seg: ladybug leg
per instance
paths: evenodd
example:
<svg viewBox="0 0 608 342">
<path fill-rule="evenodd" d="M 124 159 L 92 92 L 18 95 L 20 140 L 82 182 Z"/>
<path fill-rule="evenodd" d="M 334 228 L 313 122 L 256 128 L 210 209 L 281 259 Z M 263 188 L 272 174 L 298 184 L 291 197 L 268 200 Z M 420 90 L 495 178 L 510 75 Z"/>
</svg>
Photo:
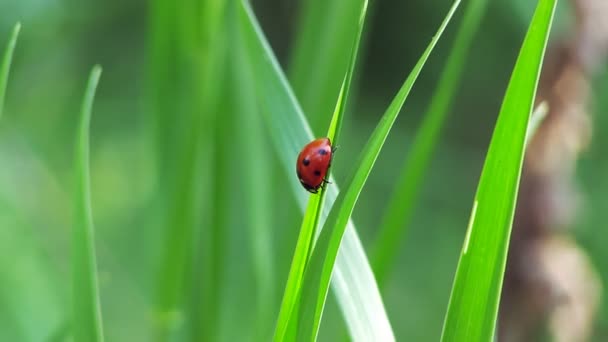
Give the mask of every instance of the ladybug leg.
<svg viewBox="0 0 608 342">
<path fill-rule="evenodd" d="M 328 180 L 324 178 L 322 183 L 321 186 L 322 189 L 325 190 L 327 184 L 331 184 L 332 183 Z"/>
</svg>

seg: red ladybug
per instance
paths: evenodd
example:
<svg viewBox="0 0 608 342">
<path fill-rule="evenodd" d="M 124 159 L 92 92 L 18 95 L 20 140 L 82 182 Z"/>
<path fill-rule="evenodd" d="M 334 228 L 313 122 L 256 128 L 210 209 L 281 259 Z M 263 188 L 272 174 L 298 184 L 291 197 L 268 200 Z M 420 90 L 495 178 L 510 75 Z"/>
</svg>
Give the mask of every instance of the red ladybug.
<svg viewBox="0 0 608 342">
<path fill-rule="evenodd" d="M 319 138 L 307 144 L 302 150 L 297 159 L 296 171 L 299 180 L 305 189 L 312 193 L 318 193 L 318 189 L 323 187 L 328 182 L 326 178 L 328 170 L 331 164 L 332 156 L 335 149 L 331 146 L 330 138 Z"/>
</svg>

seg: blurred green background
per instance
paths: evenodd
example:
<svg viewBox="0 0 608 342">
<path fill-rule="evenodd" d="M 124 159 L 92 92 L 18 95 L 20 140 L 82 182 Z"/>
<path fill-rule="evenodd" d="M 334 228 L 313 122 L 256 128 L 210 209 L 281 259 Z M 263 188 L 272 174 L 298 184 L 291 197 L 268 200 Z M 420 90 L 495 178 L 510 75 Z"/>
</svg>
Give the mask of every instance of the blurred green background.
<svg viewBox="0 0 608 342">
<path fill-rule="evenodd" d="M 150 341 L 156 318 L 153 311 L 165 239 L 162 232 L 163 212 L 172 196 L 157 182 L 164 166 L 156 160 L 158 126 L 154 114 L 156 109 L 151 72 L 151 1 L 4 0 L 0 2 L 0 46 L 4 46 L 14 22 L 23 22 L 9 80 L 5 111 L 0 123 L 0 341 L 34 341 L 63 340 L 69 335 L 70 293 L 70 238 L 73 144 L 80 102 L 90 67 L 98 62 L 104 69 L 93 110 L 91 148 L 92 195 L 104 330 L 108 341 Z M 438 341 L 479 174 L 506 85 L 535 4 L 529 0 L 491 1 L 469 56 L 460 88 L 425 180 L 411 226 L 382 296 L 398 341 Z M 249 340 L 259 328 L 263 337 L 272 333 L 301 219 L 294 197 L 284 186 L 288 177 L 277 165 L 275 152 L 270 152 L 264 165 L 269 192 L 272 271 L 275 282 L 265 306 L 270 318 L 256 327 L 259 308 L 249 286 L 257 277 L 252 271 L 249 233 L 239 219 L 249 203 L 225 199 L 239 192 L 240 177 L 260 165 L 237 166 L 244 147 L 235 143 L 220 149 L 229 166 L 220 187 L 226 194 L 219 215 L 230 216 L 221 247 L 217 246 L 223 262 L 218 296 L 217 327 L 220 341 Z M 443 18 L 451 0 L 372 1 L 355 81 L 354 97 L 345 121 L 343 138 L 333 172 L 338 182 L 344 179 L 375 124 Z M 423 71 L 373 171 L 352 217 L 367 251 L 371 247 L 382 212 L 412 138 L 434 90 L 462 14 L 460 10 Z M 604 67 L 593 84 L 593 141 L 578 165 L 577 180 L 584 199 L 572 231 L 591 258 L 604 283 L 608 280 L 608 153 L 608 96 L 608 72 Z M 252 5 L 270 42 L 283 67 L 288 70 L 302 1 L 255 0 Z M 339 310 L 331 297 L 321 328 L 321 339 L 332 340 L 345 332 Z M 567 1 L 560 2 L 552 39 L 567 33 L 573 18 Z M 595 341 L 608 340 L 608 300 L 603 300 L 595 330 Z M 322 136 L 328 124 L 329 113 L 307 113 L 316 135 Z M 177 312 L 177 321 L 188 324 L 183 312 Z M 176 107 L 184 99 L 175 97 Z M 236 118 L 231 125 L 244 124 Z M 164 143 L 171 146 L 170 135 Z"/>
</svg>

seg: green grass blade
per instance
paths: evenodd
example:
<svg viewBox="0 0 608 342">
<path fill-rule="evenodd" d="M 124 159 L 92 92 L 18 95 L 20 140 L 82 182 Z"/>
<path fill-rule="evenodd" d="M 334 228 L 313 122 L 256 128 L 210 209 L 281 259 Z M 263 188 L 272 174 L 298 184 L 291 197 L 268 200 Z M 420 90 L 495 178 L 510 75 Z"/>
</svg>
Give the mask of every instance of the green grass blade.
<svg viewBox="0 0 608 342">
<path fill-rule="evenodd" d="M 243 209 L 243 215 L 250 231 L 250 237 L 253 267 L 256 275 L 256 311 L 255 316 L 256 336 L 254 340 L 267 341 L 273 330 L 277 284 L 276 273 L 273 261 L 274 254 L 273 237 L 275 225 L 272 218 L 274 214 L 272 196 L 268 189 L 272 188 L 274 180 L 268 177 L 272 172 L 275 166 L 265 139 L 266 135 L 263 124 L 259 119 L 260 115 L 256 101 L 254 79 L 245 60 L 247 58 L 237 24 L 237 5 L 230 7 L 231 26 L 234 30 L 234 53 L 230 55 L 234 64 L 235 83 L 239 85 L 240 101 L 236 102 L 236 110 L 240 124 L 235 125 L 237 132 L 234 139 L 240 142 L 240 149 L 230 152 L 243 161 L 243 165 L 257 165 L 241 175 L 244 179 L 242 192 L 248 204 Z"/>
<path fill-rule="evenodd" d="M 437 88 L 420 128 L 416 133 L 410 152 L 405 163 L 394 191 L 382 219 L 377 238 L 373 246 L 372 252 L 373 268 L 379 283 L 383 284 L 398 251 L 403 242 L 410 220 L 416 206 L 416 200 L 423 184 L 423 179 L 429 164 L 430 159 L 440 138 L 440 133 L 450 110 L 468 54 L 472 42 L 485 12 L 488 0 L 470 0 L 464 10 L 463 20 L 458 30 L 457 34 Z"/>
<path fill-rule="evenodd" d="M 5 50 L 4 56 L 2 62 L 0 66 L 0 117 L 1 119 L 3 110 L 6 91 L 10 69 L 11 63 L 21 25 L 20 23 L 16 23 L 14 27 Z"/>
<path fill-rule="evenodd" d="M 311 196 L 308 202 L 297 243 L 280 311 L 274 341 L 292 340 L 297 328 L 299 308 L 300 288 L 307 264 L 310 257 L 314 239 L 315 239 L 318 226 L 322 216 L 322 210 L 326 192 L 323 187 L 318 196 Z M 363 28 L 367 6 L 367 0 L 361 2 L 359 12 L 359 21 L 351 48 L 349 64 L 340 89 L 335 109 L 329 127 L 327 136 L 334 146 L 338 145 L 346 106 L 358 53 L 358 49 Z"/>
<path fill-rule="evenodd" d="M 365 0 L 340 0 L 328 2 L 324 0 L 312 0 L 302 2 L 296 37 L 290 60 L 289 74 L 292 86 L 315 132 L 319 134 L 326 125 L 326 118 L 335 105 L 335 95 L 339 92 L 344 81 L 344 76 L 349 68 L 349 54 L 351 55 L 353 37 L 357 35 L 358 24 L 361 20 L 361 9 Z"/>
<path fill-rule="evenodd" d="M 543 58 L 557 0 L 540 0 L 523 44 L 506 92 L 480 179 L 467 232 L 455 277 L 442 335 L 442 341 L 490 341 L 494 336 L 496 321 L 518 188 L 524 152 L 524 146 L 529 119 L 534 100 Z"/>
<path fill-rule="evenodd" d="M 103 336 L 98 285 L 93 223 L 91 203 L 89 161 L 89 135 L 92 107 L 96 89 L 101 73 L 101 67 L 95 66 L 91 72 L 81 109 L 81 115 L 76 144 L 75 167 L 74 218 L 74 223 L 72 231 L 73 312 L 72 322 L 74 341 L 103 341 Z"/>
<path fill-rule="evenodd" d="M 300 323 L 298 331 L 298 340 L 312 340 L 316 339 L 334 265 L 346 226 L 362 189 L 389 133 L 402 107 L 426 61 L 459 5 L 460 1 L 455 1 L 435 35 L 386 111 L 363 150 L 354 173 L 347 182 L 347 187 L 339 195 L 333 206 L 322 230 L 309 265 L 306 271 L 303 289 Z"/>
<path fill-rule="evenodd" d="M 296 246 L 283 296 L 275 330 L 274 341 L 288 341 L 293 340 L 297 331 L 297 316 L 299 312 L 301 287 L 306 267 L 311 254 L 316 228 L 318 224 L 319 217 L 318 213 L 322 207 L 322 196 L 311 196 L 306 207 Z M 295 323 L 290 326 L 290 321 Z"/>
<path fill-rule="evenodd" d="M 342 125 L 346 108 L 347 101 L 350 95 L 350 90 L 358 53 L 367 11 L 368 1 L 365 0 L 360 3 L 359 12 L 359 19 L 357 25 L 357 30 L 354 36 L 354 40 L 350 49 L 349 63 L 337 98 L 337 102 L 327 135 L 331 140 L 333 145 L 339 145 L 341 130 Z"/>
<path fill-rule="evenodd" d="M 297 317 L 299 313 L 301 286 L 307 264 L 312 254 L 313 245 L 318 233 L 317 229 L 321 220 L 326 191 L 322 188 L 317 196 L 310 196 L 307 203 L 291 265 L 285 290 L 276 326 L 274 341 L 293 340 L 297 331 Z M 339 93 L 337 102 L 327 135 L 334 144 L 336 135 L 341 125 L 344 112 L 345 102 L 345 83 L 343 83 Z"/>
<path fill-rule="evenodd" d="M 227 217 L 229 215 L 224 208 L 228 208 L 233 194 L 223 186 L 230 182 L 230 163 L 231 145 L 230 128 L 232 117 L 229 113 L 231 107 L 225 102 L 230 101 L 227 93 L 230 80 L 222 80 L 226 70 L 227 46 L 225 42 L 227 35 L 227 22 L 226 17 L 229 1 L 221 0 L 207 0 L 192 3 L 193 9 L 202 6 L 202 11 L 192 14 L 192 20 L 200 25 L 192 27 L 192 44 L 197 44 L 199 40 L 196 34 L 202 32 L 202 43 L 189 53 L 200 53 L 196 58 L 200 68 L 198 91 L 191 94 L 199 99 L 192 102 L 197 109 L 197 114 L 191 124 L 198 127 L 188 143 L 194 150 L 190 157 L 200 163 L 201 157 L 213 160 L 212 164 L 206 163 L 187 173 L 197 190 L 190 189 L 187 185 L 176 193 L 192 192 L 206 204 L 206 209 L 199 215 L 202 205 L 190 206 L 192 216 L 209 216 L 209 222 L 201 222 L 200 218 L 192 222 L 199 225 L 196 232 L 201 240 L 202 257 L 198 261 L 203 265 L 201 270 L 195 270 L 193 276 L 201 285 L 193 289 L 199 291 L 200 299 L 197 310 L 189 315 L 194 316 L 200 311 L 198 321 L 193 322 L 193 340 L 216 340 L 220 334 L 221 321 L 220 317 L 223 297 L 226 285 L 223 276 L 229 258 L 226 251 L 226 246 L 229 240 Z M 209 175 L 210 181 L 197 181 L 202 172 Z M 200 146 L 207 146 L 209 150 L 205 150 Z"/>
<path fill-rule="evenodd" d="M 280 160 L 282 168 L 288 177 L 290 187 L 300 207 L 304 212 L 309 195 L 303 190 L 295 175 L 294 162 L 301 148 L 313 138 L 312 132 L 288 83 L 247 2 L 241 2 L 239 18 L 245 45 L 256 81 L 256 91 L 262 110 L 263 118 L 267 126 L 270 137 Z M 359 340 L 369 340 L 375 336 L 385 337 L 393 335 L 374 277 L 354 226 L 349 220 L 343 242 L 338 255 L 332 285 L 351 335 Z M 338 193 L 336 182 L 326 190 L 326 202 L 323 206 L 322 220 L 325 218 Z"/>
<path fill-rule="evenodd" d="M 225 63 L 225 16 L 226 0 L 187 1 L 153 0 L 150 11 L 151 99 L 156 116 L 156 134 L 159 163 L 159 189 L 162 194 L 159 205 L 166 210 L 161 213 L 159 237 L 161 248 L 156 287 L 154 332 L 156 341 L 165 341 L 185 333 L 195 340 L 215 340 L 219 329 L 220 294 L 223 290 L 221 273 L 224 266 L 225 212 L 221 209 L 229 199 L 229 194 L 220 184 L 227 184 L 226 145 L 216 143 L 228 139 L 216 129 L 224 121 L 215 119 L 223 100 Z M 186 302 L 188 290 L 196 294 L 196 300 Z M 228 120 L 232 117 L 225 115 L 221 118 Z"/>
</svg>

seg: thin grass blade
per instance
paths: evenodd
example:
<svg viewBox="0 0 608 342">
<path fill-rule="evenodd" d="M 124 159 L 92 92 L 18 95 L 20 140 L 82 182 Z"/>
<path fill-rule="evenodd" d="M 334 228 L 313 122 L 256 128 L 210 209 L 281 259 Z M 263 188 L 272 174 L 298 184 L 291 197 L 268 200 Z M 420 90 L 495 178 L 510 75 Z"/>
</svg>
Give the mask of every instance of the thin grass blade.
<svg viewBox="0 0 608 342">
<path fill-rule="evenodd" d="M 508 248 L 524 153 L 524 145 L 544 54 L 557 0 L 540 0 L 533 17 L 510 80 L 489 148 L 479 183 L 468 228 L 455 277 L 442 335 L 442 341 L 491 341 L 494 337 L 495 328 Z"/>
<path fill-rule="evenodd" d="M 2 62 L 0 66 L 0 117 L 1 119 L 4 106 L 5 97 L 9 74 L 13 56 L 19 32 L 22 24 L 18 23 L 14 26 L 5 50 L 4 55 Z"/>
<path fill-rule="evenodd" d="M 347 223 L 351 215 L 358 198 L 387 137 L 402 107 L 425 63 L 459 5 L 461 1 L 457 0 L 453 4 L 437 32 L 386 111 L 372 134 L 360 156 L 359 162 L 355 164 L 354 173 L 346 183 L 347 187 L 339 195 L 330 212 L 313 253 L 312 258 L 306 272 L 303 287 L 301 314 L 298 332 L 298 340 L 311 341 L 316 339 L 335 262 Z M 385 336 L 383 340 L 390 337 Z"/>
<path fill-rule="evenodd" d="M 289 180 L 289 186 L 303 212 L 309 196 L 301 187 L 293 169 L 294 161 L 301 147 L 314 138 L 313 134 L 292 91 L 247 2 L 241 2 L 240 11 L 240 20 L 244 41 L 256 82 L 257 95 L 262 108 L 261 112 L 282 167 Z M 342 246 L 338 255 L 332 283 L 340 306 L 351 335 L 355 340 L 369 340 L 375 336 L 393 336 L 391 328 L 371 269 L 354 226 L 349 220 Z M 338 193 L 338 185 L 334 182 L 326 191 L 326 202 L 323 206 L 322 220 L 324 220 Z"/>
<path fill-rule="evenodd" d="M 74 213 L 74 224 L 72 230 L 72 252 L 73 312 L 72 323 L 74 341 L 87 341 L 96 342 L 103 341 L 102 318 L 101 316 L 94 237 L 94 231 L 91 202 L 89 159 L 89 138 L 91 115 L 94 97 L 101 73 L 101 67 L 95 66 L 91 72 L 82 104 L 80 121 L 77 136 L 75 162 L 74 167 L 75 172 Z"/>
<path fill-rule="evenodd" d="M 357 32 L 360 28 L 361 17 L 361 9 L 366 1 L 360 0 L 340 0 L 327 2 L 323 0 L 302 1 L 293 50 L 291 55 L 288 73 L 293 88 L 315 132 L 319 134 L 327 124 L 326 120 L 327 114 L 335 107 L 335 95 L 343 87 L 345 74 L 349 69 L 349 54 L 351 56 L 353 37 L 357 36 Z"/>
<path fill-rule="evenodd" d="M 276 341 L 293 340 L 297 332 L 297 326 L 300 304 L 301 284 L 319 231 L 317 229 L 323 215 L 323 207 L 326 191 L 323 187 L 317 196 L 310 196 L 304 212 L 304 216 L 294 254 L 277 322 L 274 339 Z M 338 101 L 331 121 L 327 136 L 335 145 L 336 141 L 335 138 L 338 128 L 342 121 L 341 117 L 344 115 L 345 95 L 344 97 L 346 77 L 345 78 L 338 97 Z"/>
<path fill-rule="evenodd" d="M 488 0 L 470 0 L 466 6 L 462 22 L 459 27 L 457 34 L 437 88 L 420 127 L 417 131 L 409 154 L 402 170 L 396 187 L 385 211 L 381 222 L 377 238 L 373 246 L 372 253 L 373 266 L 378 282 L 383 284 L 400 247 L 403 243 L 411 217 L 414 212 L 418 195 L 423 184 L 423 179 L 436 146 L 440 138 L 440 132 L 444 125 L 456 92 L 463 69 L 466 63 L 469 50 L 484 14 Z"/>
</svg>

